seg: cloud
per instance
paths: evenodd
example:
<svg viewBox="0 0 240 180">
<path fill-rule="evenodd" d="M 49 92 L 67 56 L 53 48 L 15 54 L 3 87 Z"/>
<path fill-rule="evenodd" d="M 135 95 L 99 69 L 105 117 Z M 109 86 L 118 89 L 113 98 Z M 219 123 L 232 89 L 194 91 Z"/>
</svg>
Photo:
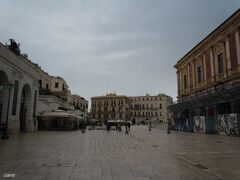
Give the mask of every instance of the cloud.
<svg viewBox="0 0 240 180">
<path fill-rule="evenodd" d="M 24 0 L 20 1 L 14 0 L 3 0 L 0 7 L 1 15 L 0 21 L 1 27 L 0 39 L 3 43 L 12 37 L 22 44 L 22 51 L 28 54 L 31 59 L 52 75 L 61 76 L 66 80 L 73 92 L 80 94 L 88 99 L 92 96 L 98 95 L 102 95 L 108 91 L 116 91 L 117 93 L 129 95 L 143 95 L 147 93 L 156 94 L 162 92 L 170 95 L 175 98 L 177 93 L 176 74 L 173 65 L 189 50 L 206 36 L 210 32 L 220 24 L 240 6 L 240 2 L 236 1 L 214 0 L 212 1 L 182 0 L 180 4 L 177 0 L 123 0 L 119 1 L 111 0 L 44 0 L 40 1 Z"/>
</svg>

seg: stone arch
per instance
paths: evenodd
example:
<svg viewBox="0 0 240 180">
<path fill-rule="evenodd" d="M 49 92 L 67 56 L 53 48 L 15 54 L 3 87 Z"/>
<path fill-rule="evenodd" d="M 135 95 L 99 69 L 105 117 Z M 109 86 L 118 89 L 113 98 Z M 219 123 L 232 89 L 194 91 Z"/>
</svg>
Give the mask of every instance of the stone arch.
<svg viewBox="0 0 240 180">
<path fill-rule="evenodd" d="M 20 105 L 20 111 L 19 118 L 20 122 L 19 131 L 21 132 L 25 132 L 27 129 L 27 125 L 31 123 L 30 122 L 32 119 L 32 107 L 33 109 L 32 101 L 32 97 L 31 88 L 29 84 L 25 84 L 22 89 Z"/>
<path fill-rule="evenodd" d="M 5 124 L 7 116 L 8 100 L 9 91 L 8 87 L 9 79 L 6 73 L 2 70 L 0 70 L 0 123 L 1 123 Z"/>
</svg>

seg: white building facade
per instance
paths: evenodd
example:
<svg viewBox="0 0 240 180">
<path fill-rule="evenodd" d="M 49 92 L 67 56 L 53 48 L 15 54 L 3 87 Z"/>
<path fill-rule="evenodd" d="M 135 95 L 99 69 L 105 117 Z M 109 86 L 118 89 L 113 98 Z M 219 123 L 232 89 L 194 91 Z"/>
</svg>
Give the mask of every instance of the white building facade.
<svg viewBox="0 0 240 180">
<path fill-rule="evenodd" d="M 38 115 L 40 115 L 45 112 L 50 112 L 60 110 L 58 109 L 64 110 L 68 110 L 72 111 L 74 110 L 71 93 L 68 86 L 66 82 L 63 78 L 51 76 L 41 69 L 38 69 L 39 75 L 40 73 L 39 88 L 38 110 Z"/>
<path fill-rule="evenodd" d="M 88 101 L 84 98 L 80 96 L 75 94 L 76 95 L 72 95 L 72 100 L 74 108 L 74 114 L 78 115 L 85 118 L 87 117 L 88 109 Z"/>
<path fill-rule="evenodd" d="M 8 124 L 8 132 L 18 132 L 33 131 L 36 126 L 35 120 L 36 118 L 37 105 L 38 95 L 38 91 L 39 87 L 38 82 L 39 79 L 38 66 L 30 61 L 19 53 L 15 52 L 11 50 L 7 47 L 0 43 L 0 124 L 4 125 Z"/>
</svg>

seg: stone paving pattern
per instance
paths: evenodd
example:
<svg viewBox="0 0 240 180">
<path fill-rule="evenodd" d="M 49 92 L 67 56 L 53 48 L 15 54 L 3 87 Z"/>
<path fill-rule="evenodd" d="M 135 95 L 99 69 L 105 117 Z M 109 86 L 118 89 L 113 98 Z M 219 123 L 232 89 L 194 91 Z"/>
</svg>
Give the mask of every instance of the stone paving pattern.
<svg viewBox="0 0 240 180">
<path fill-rule="evenodd" d="M 15 173 L 15 179 L 25 180 L 30 179 L 37 180 L 41 179 L 52 180 L 56 179 L 63 180 L 68 179 L 72 180 L 76 179 L 85 180 L 201 180 L 219 180 L 223 179 L 236 180 L 240 180 L 240 138 L 226 136 L 189 133 L 180 133 L 174 132 L 167 134 L 165 130 L 155 129 L 149 132 L 147 126 L 133 126 L 129 134 L 122 132 L 113 131 L 108 132 L 104 130 L 88 130 L 83 135 L 80 130 L 76 131 L 40 131 L 36 133 L 30 133 L 11 135 L 9 140 L 0 140 L 0 179 L 3 179 L 3 173 Z"/>
</svg>

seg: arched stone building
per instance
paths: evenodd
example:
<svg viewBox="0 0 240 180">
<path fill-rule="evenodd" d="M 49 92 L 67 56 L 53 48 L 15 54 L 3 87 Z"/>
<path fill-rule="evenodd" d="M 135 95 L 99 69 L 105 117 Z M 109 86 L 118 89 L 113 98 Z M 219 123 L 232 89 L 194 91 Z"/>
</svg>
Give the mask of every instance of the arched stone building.
<svg viewBox="0 0 240 180">
<path fill-rule="evenodd" d="M 39 67 L 23 56 L 14 52 L 2 44 L 0 42 L 0 124 L 5 125 L 8 118 L 8 132 L 18 132 L 33 131 L 35 127 L 34 122 L 36 115 L 37 104 L 38 94 L 38 86 L 39 74 L 37 70 Z"/>
</svg>

